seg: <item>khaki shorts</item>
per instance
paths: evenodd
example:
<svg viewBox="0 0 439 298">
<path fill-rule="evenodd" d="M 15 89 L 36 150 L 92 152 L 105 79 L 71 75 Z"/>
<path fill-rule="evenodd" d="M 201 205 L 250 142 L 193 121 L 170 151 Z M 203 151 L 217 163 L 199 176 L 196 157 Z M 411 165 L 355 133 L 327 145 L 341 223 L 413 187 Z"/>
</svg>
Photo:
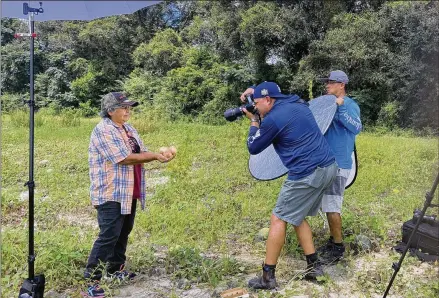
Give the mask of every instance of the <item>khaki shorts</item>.
<svg viewBox="0 0 439 298">
<path fill-rule="evenodd" d="M 286 180 L 281 188 L 275 208 L 273 210 L 273 214 L 280 219 L 295 226 L 299 226 L 305 218 L 307 216 L 315 216 L 320 208 L 323 195 L 326 189 L 332 184 L 338 169 L 338 166 L 335 162 L 329 166 L 322 168 L 318 167 L 313 173 L 299 180 Z"/>
</svg>

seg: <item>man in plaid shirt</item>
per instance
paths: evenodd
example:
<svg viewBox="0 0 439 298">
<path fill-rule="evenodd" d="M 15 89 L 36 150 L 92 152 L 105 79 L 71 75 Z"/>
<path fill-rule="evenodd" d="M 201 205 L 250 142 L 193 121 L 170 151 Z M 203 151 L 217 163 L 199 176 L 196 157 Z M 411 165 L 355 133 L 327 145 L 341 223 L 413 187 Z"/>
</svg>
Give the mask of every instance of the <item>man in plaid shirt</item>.
<svg viewBox="0 0 439 298">
<path fill-rule="evenodd" d="M 143 210 L 145 203 L 145 187 L 143 163 L 157 160 L 161 162 L 166 162 L 173 158 L 159 153 L 149 152 L 141 140 L 136 130 L 130 125 L 126 123 L 130 116 L 130 107 L 138 106 L 137 102 L 129 100 L 122 92 L 112 92 L 102 97 L 101 110 L 101 120 L 94 129 L 91 135 L 89 147 L 89 161 L 91 186 L 90 191 L 92 204 L 97 210 L 97 216 L 100 232 L 98 237 L 94 244 L 88 259 L 84 277 L 89 280 L 99 281 L 102 277 L 102 264 L 107 266 L 107 274 L 118 279 L 133 278 L 136 274 L 127 272 L 124 268 L 126 257 L 125 253 L 129 235 L 133 227 L 138 199 Z M 104 297 L 104 290 L 99 287 L 97 282 L 88 286 L 87 294 L 91 297 Z"/>
</svg>

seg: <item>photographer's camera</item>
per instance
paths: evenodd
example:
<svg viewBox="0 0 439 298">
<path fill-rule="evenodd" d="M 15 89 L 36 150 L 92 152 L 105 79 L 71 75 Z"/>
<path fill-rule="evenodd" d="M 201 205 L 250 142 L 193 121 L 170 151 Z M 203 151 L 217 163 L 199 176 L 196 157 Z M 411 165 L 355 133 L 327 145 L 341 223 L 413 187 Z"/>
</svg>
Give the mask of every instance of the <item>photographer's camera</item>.
<svg viewBox="0 0 439 298">
<path fill-rule="evenodd" d="M 244 115 L 243 109 L 245 108 L 247 111 L 253 114 L 257 111 L 254 103 L 251 97 L 252 96 L 247 96 L 247 103 L 239 107 L 227 109 L 224 113 L 224 117 L 229 121 L 234 121 L 240 117 Z"/>
</svg>

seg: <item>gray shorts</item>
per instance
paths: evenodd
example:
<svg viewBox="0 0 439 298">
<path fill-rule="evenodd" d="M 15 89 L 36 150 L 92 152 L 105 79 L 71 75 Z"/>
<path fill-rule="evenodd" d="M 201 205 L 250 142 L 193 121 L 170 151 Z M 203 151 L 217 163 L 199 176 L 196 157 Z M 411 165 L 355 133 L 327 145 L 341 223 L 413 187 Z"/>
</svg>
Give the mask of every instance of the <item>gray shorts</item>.
<svg viewBox="0 0 439 298">
<path fill-rule="evenodd" d="M 341 213 L 343 199 L 346 183 L 350 173 L 350 169 L 343 169 L 339 168 L 336 176 L 334 181 L 330 187 L 325 191 L 322 201 L 322 211 L 326 213 L 326 212 L 330 212 Z"/>
<path fill-rule="evenodd" d="M 279 194 L 275 208 L 273 210 L 273 214 L 280 219 L 295 226 L 299 226 L 305 218 L 307 216 L 315 216 L 320 208 L 324 192 L 332 183 L 338 170 L 338 165 L 334 162 L 333 164 L 324 168 L 319 167 L 311 174 L 299 180 L 286 180 L 283 185 Z"/>
</svg>

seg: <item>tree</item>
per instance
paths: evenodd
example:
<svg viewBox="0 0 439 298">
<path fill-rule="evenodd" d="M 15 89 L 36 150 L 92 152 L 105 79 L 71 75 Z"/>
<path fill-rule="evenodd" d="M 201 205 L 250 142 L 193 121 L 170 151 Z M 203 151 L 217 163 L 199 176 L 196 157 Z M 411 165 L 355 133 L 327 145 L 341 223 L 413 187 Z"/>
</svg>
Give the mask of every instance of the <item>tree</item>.
<svg viewBox="0 0 439 298">
<path fill-rule="evenodd" d="M 280 18 L 281 11 L 276 3 L 272 2 L 265 2 L 261 3 L 257 3 L 256 5 L 241 13 L 242 21 L 239 26 L 244 42 L 244 49 L 248 52 L 252 62 L 255 76 L 257 81 L 270 80 L 275 80 L 272 76 L 271 66 L 266 63 L 267 58 L 269 57 L 271 53 L 276 54 L 278 48 L 282 46 L 283 37 L 282 32 L 282 22 Z"/>
<path fill-rule="evenodd" d="M 19 39 L 11 42 L 1 47 L 2 64 L 1 69 L 1 84 L 2 92 L 9 93 L 24 93 L 29 92 L 29 90 L 30 55 L 28 41 Z M 34 56 L 34 73 L 36 74 L 40 72 L 42 68 L 42 52 L 36 46 Z"/>
<path fill-rule="evenodd" d="M 166 29 L 156 34 L 149 43 L 143 43 L 133 52 L 133 58 L 136 66 L 140 67 L 152 73 L 162 76 L 166 74 L 170 70 L 180 66 L 180 60 L 184 45 L 179 34 L 172 29 Z"/>
<path fill-rule="evenodd" d="M 64 70 L 54 67 L 50 67 L 43 73 L 36 76 L 35 83 L 35 92 L 37 95 L 37 101 L 39 105 L 43 105 L 51 103 L 55 103 L 60 106 L 69 106 L 68 104 L 61 101 L 59 101 L 63 99 L 62 94 L 63 94 L 69 91 L 69 84 L 66 73 Z"/>
<path fill-rule="evenodd" d="M 100 102 L 100 97 L 104 94 L 113 90 L 108 88 L 109 84 L 106 81 L 105 75 L 99 71 L 94 68 L 93 64 L 89 64 L 87 73 L 71 82 L 71 86 L 70 87 L 73 94 L 78 100 L 77 107 L 81 101 L 82 103 L 90 101 L 93 107 L 99 106 Z"/>
<path fill-rule="evenodd" d="M 198 117 L 203 120 L 207 120 L 211 123 L 224 123 L 223 115 L 224 109 L 239 105 L 239 92 L 244 89 L 248 85 L 241 83 L 252 79 L 246 71 L 241 66 L 234 64 L 221 64 L 218 56 L 203 49 L 191 49 L 183 55 L 186 60 L 182 67 L 169 71 L 162 81 L 160 90 L 154 98 L 154 102 L 165 115 L 173 120 L 185 116 L 192 116 Z"/>
<path fill-rule="evenodd" d="M 384 40 L 385 31 L 380 22 L 377 14 L 370 12 L 360 14 L 344 13 L 334 18 L 332 27 L 327 32 L 324 39 L 314 41 L 310 46 L 310 53 L 301 61 L 298 73 L 291 81 L 292 88 L 304 91 L 308 89 L 309 83 L 319 77 L 327 76 L 330 70 L 340 69 L 346 72 L 350 79 L 348 90 L 356 99 L 360 105 L 361 109 L 363 122 L 367 124 L 375 122 L 382 105 L 389 100 L 391 90 L 388 78 L 388 71 L 391 66 L 390 62 L 393 56 Z M 314 92 L 319 95 L 323 90 L 323 84 L 315 84 Z"/>
<path fill-rule="evenodd" d="M 379 13 L 379 18 L 383 20 L 381 24 L 386 32 L 385 39 L 393 55 L 392 66 L 388 69 L 393 99 L 400 103 L 401 107 L 399 122 L 399 126 L 421 128 L 430 127 L 439 131 L 439 109 L 438 105 L 439 83 L 439 65 L 438 61 L 439 53 L 439 6 L 437 2 L 426 3 L 422 2 L 401 2 L 385 5 Z"/>
<path fill-rule="evenodd" d="M 2 46 L 12 42 L 15 39 L 14 34 L 17 33 L 26 32 L 25 30 L 27 29 L 25 24 L 22 20 L 7 18 L 2 18 L 1 21 L 1 44 Z"/>
<path fill-rule="evenodd" d="M 241 12 L 245 9 L 244 2 L 240 1 L 199 1 L 194 8 L 196 13 L 193 17 L 190 24 L 182 30 L 182 36 L 187 43 L 193 46 L 199 46 L 208 47 L 223 61 L 239 61 L 245 57 L 245 53 L 243 50 L 243 44 L 239 27 L 241 20 Z"/>
</svg>

